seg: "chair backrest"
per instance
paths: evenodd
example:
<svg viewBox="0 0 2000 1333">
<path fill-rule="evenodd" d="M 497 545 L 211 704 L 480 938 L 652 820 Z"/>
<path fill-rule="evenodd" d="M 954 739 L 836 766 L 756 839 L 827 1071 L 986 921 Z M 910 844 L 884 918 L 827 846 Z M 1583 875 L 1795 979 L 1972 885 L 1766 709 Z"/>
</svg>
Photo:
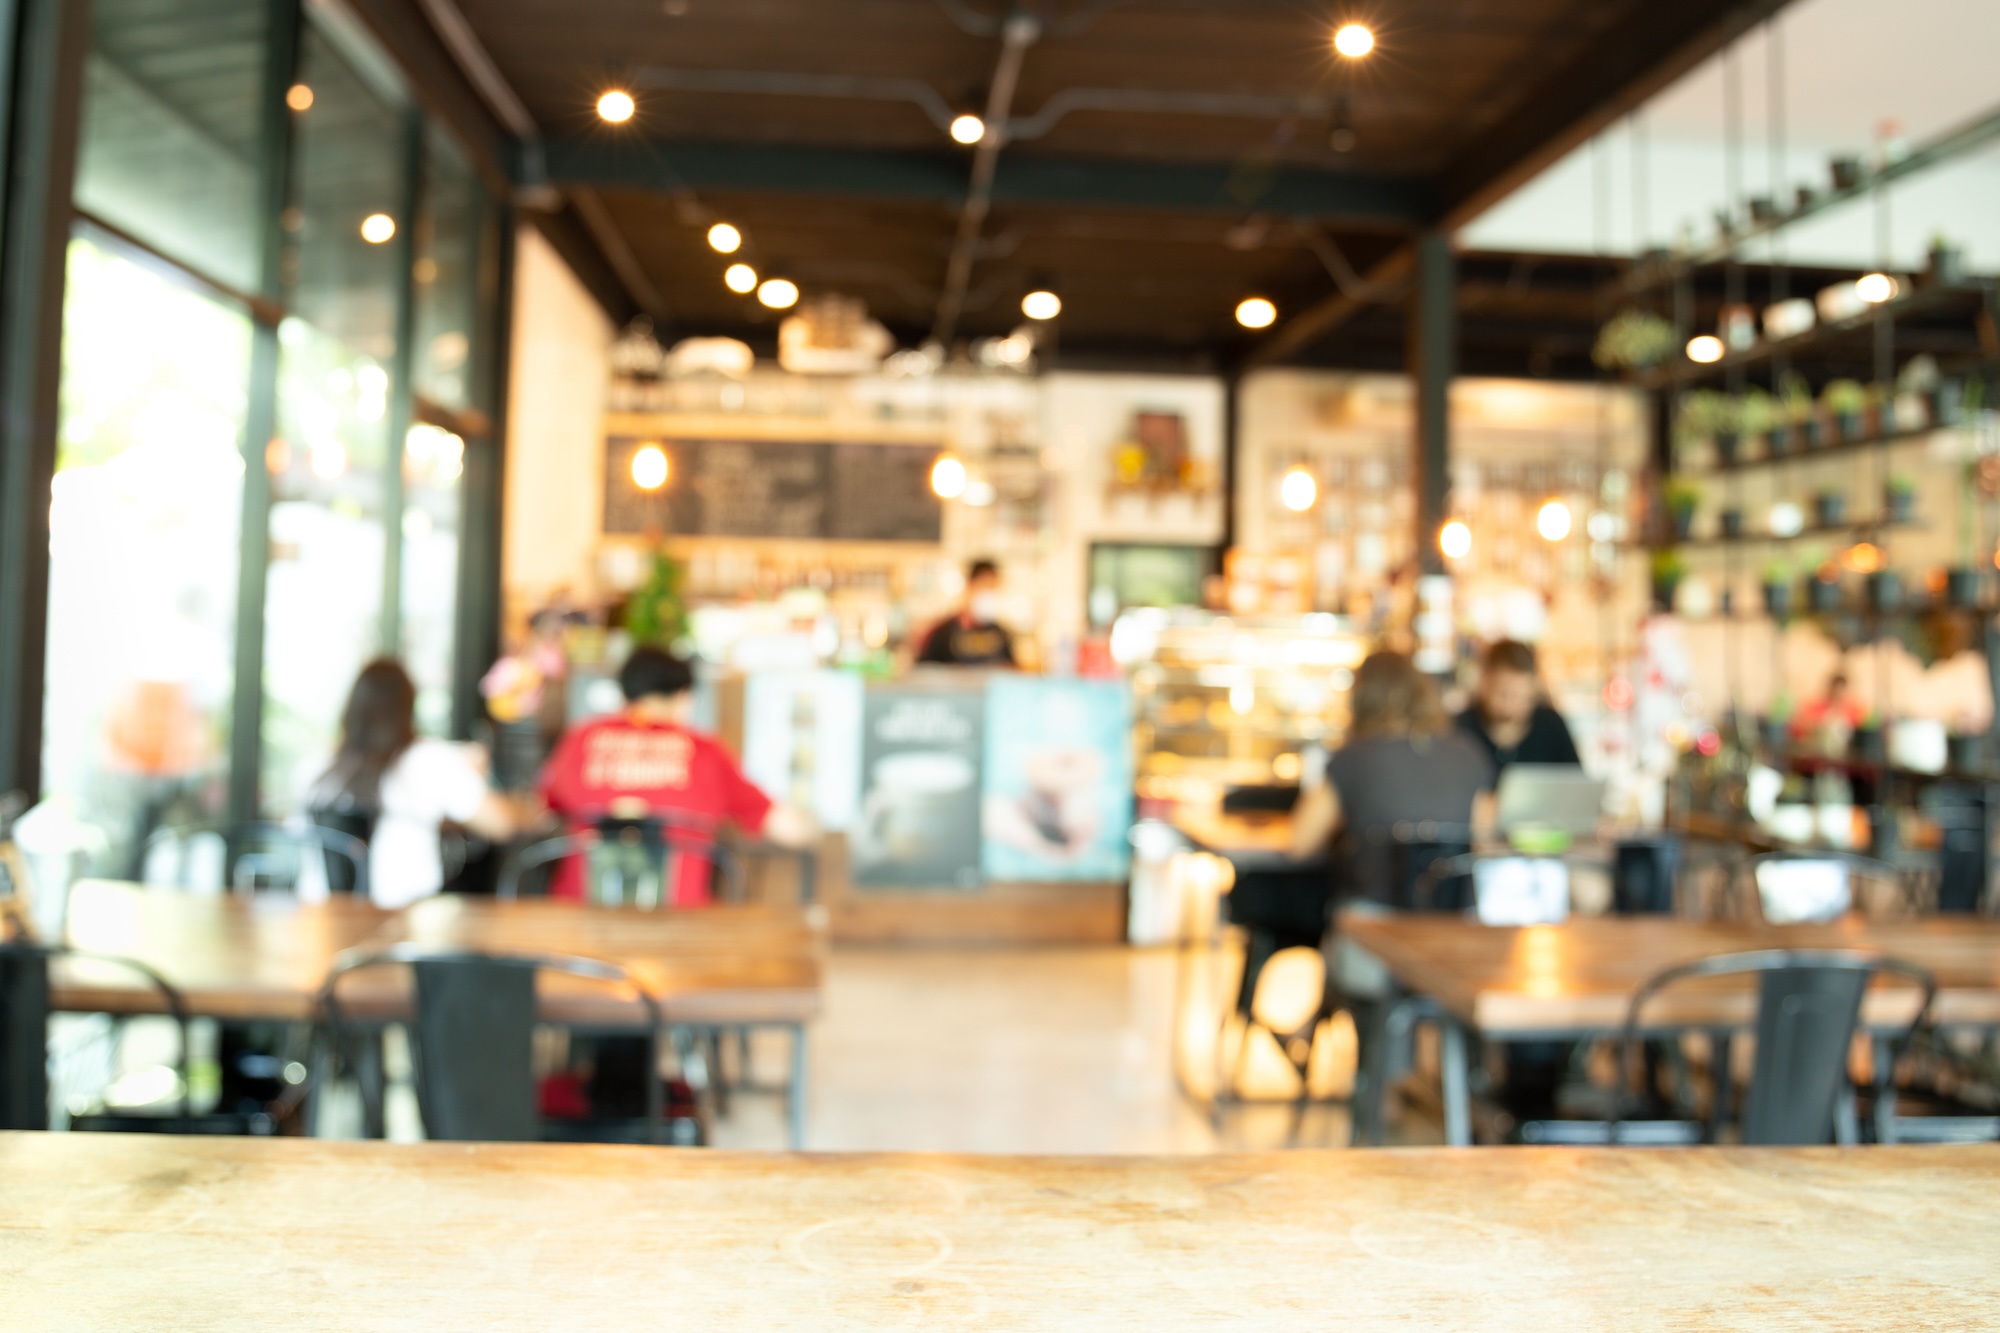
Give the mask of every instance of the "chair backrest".
<svg viewBox="0 0 2000 1333">
<path fill-rule="evenodd" d="M 1473 832 L 1468 825 L 1425 820 L 1409 821 L 1357 830 L 1349 846 L 1365 855 L 1368 848 L 1386 848 L 1389 878 L 1387 904 L 1400 910 L 1460 914 L 1473 905 L 1470 853 Z"/>
<path fill-rule="evenodd" d="M 378 952 L 352 952 L 337 959 L 321 990 L 321 1005 L 336 1053 L 344 1048 L 344 1020 L 339 1004 L 338 983 L 356 970 L 391 965 L 408 965 L 415 981 L 416 1011 L 411 1029 L 417 1094 L 427 1136 L 436 1140 L 510 1142 L 534 1141 L 538 1136 L 538 1114 L 532 1060 L 533 1031 L 537 1021 L 536 974 L 546 970 L 631 986 L 648 1015 L 649 1069 L 656 1068 L 664 1021 L 656 998 L 623 967 L 596 960 L 553 955 L 503 955 L 398 946 Z M 647 1080 L 647 1115 L 653 1140 L 660 1141 L 664 1100 L 658 1077 Z"/>
<path fill-rule="evenodd" d="M 1638 989 L 1628 1010 L 1624 1047 L 1628 1072 L 1639 1043 L 1645 1005 L 1669 986 L 1695 978 L 1757 973 L 1759 980 L 1755 1059 L 1741 1124 L 1742 1143 L 1757 1146 L 1811 1146 L 1829 1141 L 1864 992 L 1879 974 L 1903 975 L 1922 989 L 1922 1001 L 1903 1041 L 1923 1023 L 1935 994 L 1935 982 L 1927 971 L 1899 960 L 1865 952 L 1830 950 L 1768 950 L 1712 957 L 1661 972 Z"/>
<path fill-rule="evenodd" d="M 46 1129 L 48 1124 L 48 1021 L 51 1010 L 50 961 L 61 956 L 113 965 L 136 973 L 151 984 L 178 1033 L 177 1064 L 182 1115 L 191 1108 L 189 1021 L 181 993 L 156 971 L 137 960 L 16 941 L 0 943 L 0 1129 Z"/>
<path fill-rule="evenodd" d="M 1620 840 L 1615 849 L 1612 879 L 1612 912 L 1617 915 L 1673 915 L 1677 906 L 1676 883 L 1682 857 L 1682 842 L 1675 836 Z"/>
<path fill-rule="evenodd" d="M 189 825 L 159 830 L 149 838 L 142 858 L 146 883 L 193 889 L 226 888 L 245 894 L 268 888 L 297 890 L 312 858 L 317 857 L 329 891 L 368 896 L 368 844 L 350 831 L 318 822 L 287 824 L 260 821 L 238 824 Z M 201 860 L 193 852 L 205 839 L 220 846 L 223 855 L 209 865 L 220 874 L 201 874 Z"/>
<path fill-rule="evenodd" d="M 514 853 L 501 872 L 496 896 L 505 899 L 547 893 L 547 882 L 559 862 L 574 856 L 581 860 L 588 902 L 601 905 L 655 908 L 671 904 L 674 886 L 689 859 L 720 877 L 723 901 L 742 901 L 746 892 L 742 861 L 733 848 L 717 840 L 711 828 L 666 819 L 651 818 L 631 820 L 603 820 L 594 829 L 544 839 Z"/>
</svg>

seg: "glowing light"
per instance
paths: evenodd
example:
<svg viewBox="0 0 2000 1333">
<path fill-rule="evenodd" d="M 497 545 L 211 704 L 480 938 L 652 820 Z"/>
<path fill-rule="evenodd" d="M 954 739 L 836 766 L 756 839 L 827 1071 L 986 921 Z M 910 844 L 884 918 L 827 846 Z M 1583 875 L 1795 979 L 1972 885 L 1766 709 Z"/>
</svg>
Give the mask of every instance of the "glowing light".
<svg viewBox="0 0 2000 1333">
<path fill-rule="evenodd" d="M 954 118 L 950 125 L 950 135 L 959 144 L 971 146 L 978 143 L 984 138 L 986 131 L 985 123 L 980 116 L 970 113 L 963 113 Z"/>
<path fill-rule="evenodd" d="M 634 453 L 631 463 L 631 473 L 634 484 L 643 491 L 651 492 L 661 489 L 669 479 L 671 470 L 670 461 L 664 450 L 655 445 L 646 445 Z"/>
<path fill-rule="evenodd" d="M 1235 311 L 1235 318 L 1242 327 L 1253 329 L 1267 328 L 1276 321 L 1277 311 L 1274 303 L 1263 297 L 1249 297 L 1240 302 Z"/>
<path fill-rule="evenodd" d="M 1060 314 L 1062 307 L 1061 298 L 1056 294 L 1045 289 L 1028 292 L 1023 298 L 1020 308 L 1027 317 L 1037 320 L 1050 320 Z"/>
<path fill-rule="evenodd" d="M 996 342 L 993 349 L 994 356 L 1003 366 L 1018 367 L 1025 365 L 1033 355 L 1034 343 L 1029 337 L 1021 334 L 1014 334 Z"/>
<path fill-rule="evenodd" d="M 1871 304 L 1880 304 L 1893 298 L 1897 289 L 1896 281 L 1888 275 L 1881 273 L 1870 273 L 1857 280 L 1855 287 L 1856 293 L 1862 301 Z"/>
<path fill-rule="evenodd" d="M 1339 54 L 1350 59 L 1359 59 L 1371 53 L 1375 45 L 1375 36 L 1368 27 L 1359 23 L 1349 23 L 1340 27 L 1334 35 L 1333 44 Z"/>
<path fill-rule="evenodd" d="M 742 244 L 742 235 L 736 227 L 726 222 L 717 222 L 708 229 L 707 240 L 712 249 L 719 253 L 728 254 L 736 252 Z"/>
<path fill-rule="evenodd" d="M 1312 508 L 1317 498 L 1317 484 L 1312 474 L 1303 466 L 1296 466 L 1287 471 L 1280 483 L 1280 499 L 1286 508 L 1295 512 L 1304 512 Z"/>
<path fill-rule="evenodd" d="M 746 294 L 756 289 L 758 282 L 758 276 L 754 268 L 746 264 L 738 263 L 729 266 L 724 275 L 724 281 L 729 290 L 741 294 Z"/>
<path fill-rule="evenodd" d="M 1567 505 L 1558 500 L 1550 500 L 1539 509 L 1536 521 L 1537 531 L 1543 539 L 1552 542 L 1561 541 L 1569 535 L 1572 523 L 1571 515 Z"/>
<path fill-rule="evenodd" d="M 1251 713 L 1254 707 L 1254 686 L 1247 682 L 1238 682 L 1229 688 L 1229 706 L 1238 716 L 1246 716 Z"/>
<path fill-rule="evenodd" d="M 1689 360 L 1702 364 L 1710 364 L 1720 361 L 1726 353 L 1725 345 L 1719 337 L 1712 335 L 1698 335 L 1689 341 L 1686 347 L 1686 354 Z"/>
<path fill-rule="evenodd" d="M 799 299 L 799 289 L 793 282 L 782 278 L 772 278 L 764 281 L 758 289 L 758 298 L 761 304 L 773 309 L 786 309 L 796 304 Z"/>
<path fill-rule="evenodd" d="M 1780 501 L 1772 505 L 1767 516 L 1769 531 L 1774 537 L 1787 538 L 1797 536 L 1804 530 L 1805 518 L 1803 508 L 1794 502 Z"/>
<path fill-rule="evenodd" d="M 1452 520 L 1443 525 L 1439 534 L 1439 546 L 1442 554 L 1451 559 L 1457 560 L 1466 558 L 1472 550 L 1472 535 L 1468 525 L 1460 520 Z"/>
<path fill-rule="evenodd" d="M 1629 680 L 1621 676 L 1612 678 L 1604 687 L 1603 697 L 1607 707 L 1613 711 L 1623 711 L 1631 707 L 1635 696 L 1634 688 Z"/>
<path fill-rule="evenodd" d="M 1721 747 L 1721 740 L 1719 734 L 1712 730 L 1706 730 L 1696 739 L 1695 747 L 1700 754 L 1706 757 L 1711 757 L 1717 754 Z"/>
<path fill-rule="evenodd" d="M 289 108 L 296 112 L 304 112 L 311 108 L 315 99 L 311 86 L 301 83 L 292 86 L 288 89 L 285 100 Z"/>
<path fill-rule="evenodd" d="M 930 482 L 933 492 L 942 499 L 955 499 L 964 493 L 967 481 L 967 472 L 963 462 L 950 455 L 943 455 L 936 461 L 931 472 Z"/>
<path fill-rule="evenodd" d="M 629 121 L 636 112 L 636 102 L 630 94 L 622 90 L 613 89 L 602 94 L 596 104 L 597 113 L 606 123 L 619 124 Z"/>
<path fill-rule="evenodd" d="M 395 236 L 397 228 L 394 219 L 384 213 L 374 213 L 365 218 L 360 226 L 360 234 L 367 243 L 379 245 L 386 243 Z"/>
<path fill-rule="evenodd" d="M 312 472 L 321 479 L 330 480 L 340 477 L 347 470 L 348 458 L 345 446 L 336 440 L 328 440 L 314 446 L 310 452 L 310 464 Z"/>
<path fill-rule="evenodd" d="M 1843 562 L 1847 569 L 1857 573 L 1866 574 L 1880 571 L 1884 566 L 1884 557 L 1880 548 L 1872 543 L 1863 541 L 1848 549 L 1843 558 Z"/>
</svg>

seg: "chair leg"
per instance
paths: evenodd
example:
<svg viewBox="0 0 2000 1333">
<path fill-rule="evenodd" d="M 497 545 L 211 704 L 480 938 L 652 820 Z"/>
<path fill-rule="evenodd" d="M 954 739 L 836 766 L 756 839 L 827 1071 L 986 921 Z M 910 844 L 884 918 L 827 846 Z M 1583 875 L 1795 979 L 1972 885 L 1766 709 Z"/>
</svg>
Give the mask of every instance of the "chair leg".
<svg viewBox="0 0 2000 1333">
<path fill-rule="evenodd" d="M 792 1042 L 792 1066 L 788 1105 L 790 1147 L 795 1151 L 804 1151 L 806 1128 L 808 1055 L 805 1028 L 803 1024 L 788 1024 Z"/>
</svg>

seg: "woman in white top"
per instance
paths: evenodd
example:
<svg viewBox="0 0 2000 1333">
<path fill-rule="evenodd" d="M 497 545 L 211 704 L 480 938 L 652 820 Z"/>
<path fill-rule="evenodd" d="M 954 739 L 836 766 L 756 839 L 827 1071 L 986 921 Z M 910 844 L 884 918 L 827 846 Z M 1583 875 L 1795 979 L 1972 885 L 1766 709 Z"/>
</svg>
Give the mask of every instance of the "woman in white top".
<svg viewBox="0 0 2000 1333">
<path fill-rule="evenodd" d="M 394 909 L 439 892 L 444 881 L 439 828 L 447 819 L 497 841 L 512 836 L 518 824 L 509 801 L 490 790 L 478 751 L 470 747 L 417 736 L 415 728 L 415 688 L 405 669 L 393 659 L 379 659 L 362 668 L 343 713 L 341 739 L 333 764 L 314 786 L 309 803 L 315 812 L 356 817 L 372 823 L 368 880 L 372 901 Z"/>
</svg>

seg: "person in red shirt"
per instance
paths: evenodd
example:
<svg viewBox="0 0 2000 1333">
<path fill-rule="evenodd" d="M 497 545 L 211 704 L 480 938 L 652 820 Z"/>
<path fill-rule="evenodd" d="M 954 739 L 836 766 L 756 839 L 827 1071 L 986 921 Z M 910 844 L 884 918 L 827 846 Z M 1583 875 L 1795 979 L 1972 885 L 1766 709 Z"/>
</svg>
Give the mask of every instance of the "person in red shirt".
<svg viewBox="0 0 2000 1333">
<path fill-rule="evenodd" d="M 540 788 L 548 807 L 567 821 L 573 833 L 587 831 L 603 821 L 661 819 L 711 837 L 726 825 L 786 846 L 803 847 L 815 836 L 811 821 L 802 812 L 774 802 L 751 782 L 724 746 L 691 728 L 693 672 L 688 662 L 656 647 L 635 648 L 619 673 L 627 707 L 622 713 L 581 723 L 564 735 L 545 767 Z M 677 907 L 710 902 L 711 863 L 702 857 L 681 854 L 668 902 Z M 551 886 L 552 897 L 575 899 L 585 897 L 584 875 L 576 857 L 563 864 Z"/>
</svg>

